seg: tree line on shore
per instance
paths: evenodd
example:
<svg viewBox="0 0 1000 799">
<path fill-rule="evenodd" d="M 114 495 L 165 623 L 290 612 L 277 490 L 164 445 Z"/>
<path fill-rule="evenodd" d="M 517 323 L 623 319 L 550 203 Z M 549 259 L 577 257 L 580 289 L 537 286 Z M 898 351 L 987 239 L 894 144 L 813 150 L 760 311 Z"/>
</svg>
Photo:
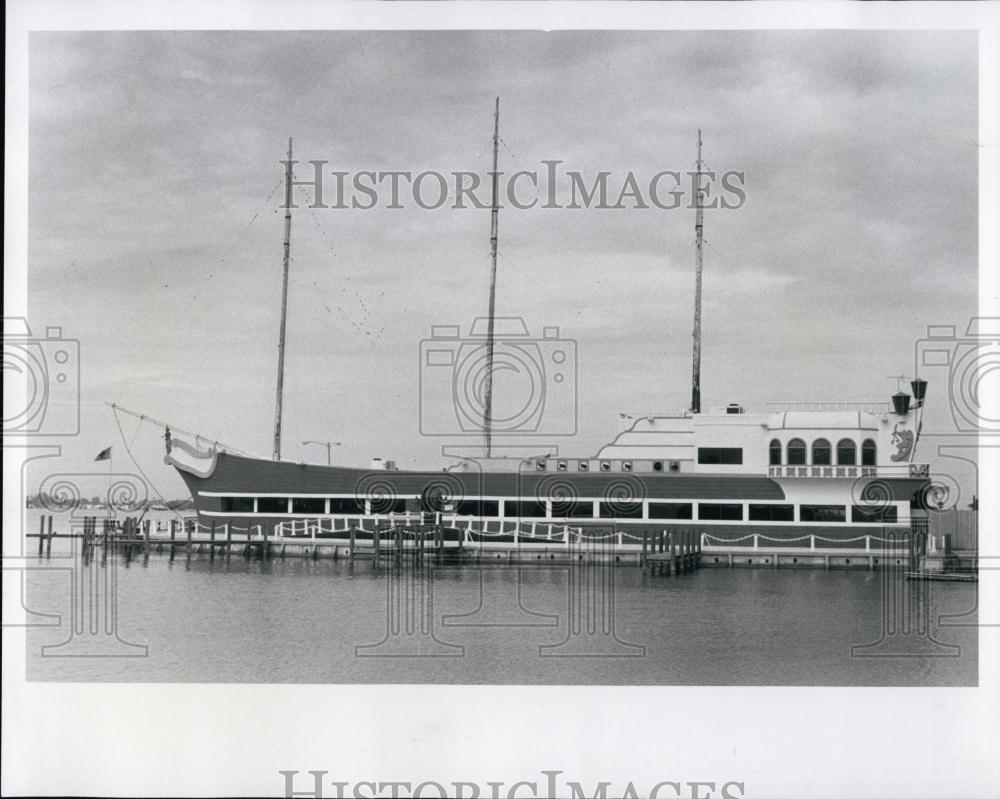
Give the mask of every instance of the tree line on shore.
<svg viewBox="0 0 1000 799">
<path fill-rule="evenodd" d="M 186 510 L 193 509 L 193 502 L 189 497 L 184 499 L 156 500 L 149 499 L 137 502 L 128 509 L 132 510 Z M 45 492 L 26 496 L 25 505 L 28 509 L 39 508 L 53 510 L 68 510 L 73 502 L 61 497 L 54 497 Z M 105 509 L 109 507 L 106 497 L 96 496 L 90 498 L 82 497 L 75 500 L 76 507 L 83 508 Z"/>
</svg>

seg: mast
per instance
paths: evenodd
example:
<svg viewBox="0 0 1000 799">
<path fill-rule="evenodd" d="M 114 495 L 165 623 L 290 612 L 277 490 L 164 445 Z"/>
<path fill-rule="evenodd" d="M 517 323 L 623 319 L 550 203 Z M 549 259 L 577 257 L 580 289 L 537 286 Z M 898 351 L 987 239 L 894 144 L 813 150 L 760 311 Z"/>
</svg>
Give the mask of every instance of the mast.
<svg viewBox="0 0 1000 799">
<path fill-rule="evenodd" d="M 702 173 L 703 168 L 701 131 L 699 128 L 697 144 L 697 180 L 695 188 L 696 222 L 695 226 L 696 234 L 696 272 L 693 347 L 692 391 L 691 412 L 695 414 L 700 413 L 701 402 L 700 387 L 701 341 L 701 309 L 703 254 L 703 206 Z"/>
<path fill-rule="evenodd" d="M 281 434 L 284 369 L 288 283 L 290 255 L 291 211 L 292 185 L 293 178 L 292 167 L 292 139 L 289 138 L 285 175 L 285 212 L 283 251 L 282 301 L 281 307 L 278 350 L 278 365 L 275 414 L 273 459 L 279 461 L 281 456 Z"/>
<path fill-rule="evenodd" d="M 493 147 L 491 226 L 490 240 L 491 246 L 491 273 L 489 297 L 487 341 L 487 369 L 485 385 L 483 424 L 486 457 L 490 458 L 492 454 L 492 405 L 495 303 L 498 245 L 498 164 L 499 96 L 495 102 Z"/>
</svg>

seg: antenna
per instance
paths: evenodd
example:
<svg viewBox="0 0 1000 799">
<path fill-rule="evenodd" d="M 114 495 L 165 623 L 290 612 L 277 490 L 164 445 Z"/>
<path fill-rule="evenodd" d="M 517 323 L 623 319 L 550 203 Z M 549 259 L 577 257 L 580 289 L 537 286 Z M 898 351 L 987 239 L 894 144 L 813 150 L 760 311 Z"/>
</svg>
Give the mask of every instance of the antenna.
<svg viewBox="0 0 1000 799">
<path fill-rule="evenodd" d="M 279 461 L 281 456 L 281 435 L 284 370 L 288 283 L 290 255 L 291 208 L 293 174 L 292 169 L 292 139 L 289 138 L 285 175 L 285 215 L 283 249 L 282 302 L 281 306 L 278 351 L 278 362 L 273 459 Z"/>
<path fill-rule="evenodd" d="M 491 226 L 490 240 L 491 246 L 491 275 L 489 297 L 487 341 L 487 370 L 485 382 L 483 425 L 486 458 L 492 457 L 492 391 L 494 352 L 494 329 L 498 242 L 498 152 L 499 108 L 500 98 L 496 97 L 495 105 L 493 147 Z"/>
<path fill-rule="evenodd" d="M 701 398 L 700 391 L 701 337 L 701 303 L 703 259 L 703 206 L 702 173 L 703 168 L 701 131 L 699 128 L 697 146 L 697 180 L 695 188 L 696 220 L 695 228 L 696 232 L 696 269 L 695 302 L 693 341 L 693 359 L 691 412 L 696 414 L 700 413 Z"/>
</svg>

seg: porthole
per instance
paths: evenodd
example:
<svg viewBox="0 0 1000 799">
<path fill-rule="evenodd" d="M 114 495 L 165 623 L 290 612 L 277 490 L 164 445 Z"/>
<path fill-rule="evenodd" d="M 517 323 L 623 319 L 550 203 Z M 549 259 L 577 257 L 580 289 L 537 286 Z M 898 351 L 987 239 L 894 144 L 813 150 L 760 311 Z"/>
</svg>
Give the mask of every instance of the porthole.
<svg viewBox="0 0 1000 799">
<path fill-rule="evenodd" d="M 662 472 L 664 466 L 662 461 L 653 461 L 653 470 L 657 472 Z"/>
</svg>

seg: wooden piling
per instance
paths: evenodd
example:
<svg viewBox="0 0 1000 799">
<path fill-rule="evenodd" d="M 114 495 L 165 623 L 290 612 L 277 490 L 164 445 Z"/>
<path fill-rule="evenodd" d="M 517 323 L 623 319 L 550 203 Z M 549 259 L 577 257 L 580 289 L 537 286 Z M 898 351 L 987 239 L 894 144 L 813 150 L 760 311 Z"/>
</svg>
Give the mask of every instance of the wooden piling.
<svg viewBox="0 0 1000 799">
<path fill-rule="evenodd" d="M 645 568 L 647 564 L 648 536 L 648 530 L 645 531 L 643 531 L 642 545 L 642 549 L 640 559 L 640 567 Z"/>
<path fill-rule="evenodd" d="M 227 522 L 226 521 L 225 525 L 226 541 L 226 553 L 227 559 L 231 553 L 232 539 L 232 534 L 231 523 Z"/>
<path fill-rule="evenodd" d="M 378 567 L 380 555 L 380 530 L 377 523 L 374 528 L 373 537 L 373 565 Z"/>
<path fill-rule="evenodd" d="M 175 552 L 176 524 L 176 519 L 169 519 L 169 529 L 170 545 L 169 552 L 171 560 L 174 558 Z"/>
<path fill-rule="evenodd" d="M 215 544 L 216 528 L 216 524 L 215 520 L 212 520 L 210 530 L 210 560 L 214 560 L 215 554 Z"/>
<path fill-rule="evenodd" d="M 678 568 L 675 535 L 675 531 L 671 530 L 669 534 L 670 567 L 670 573 L 675 576 L 678 574 Z"/>
<path fill-rule="evenodd" d="M 356 528 L 352 525 L 350 528 L 349 560 L 353 562 L 355 555 L 356 533 Z"/>
</svg>

